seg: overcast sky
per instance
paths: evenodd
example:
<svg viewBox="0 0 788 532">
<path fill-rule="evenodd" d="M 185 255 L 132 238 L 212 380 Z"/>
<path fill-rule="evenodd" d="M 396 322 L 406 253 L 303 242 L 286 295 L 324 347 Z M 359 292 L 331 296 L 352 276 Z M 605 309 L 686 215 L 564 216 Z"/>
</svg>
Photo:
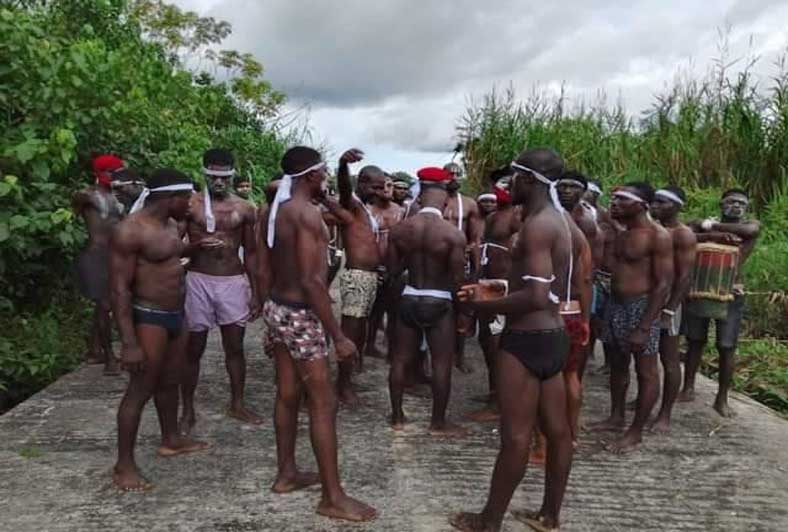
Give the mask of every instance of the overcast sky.
<svg viewBox="0 0 788 532">
<path fill-rule="evenodd" d="M 309 122 L 317 140 L 329 146 L 328 156 L 336 157 L 348 146 L 364 149 L 368 162 L 393 171 L 446 163 L 456 142 L 455 127 L 470 97 L 480 97 L 494 86 L 505 87 L 511 82 L 519 93 L 526 94 L 537 84 L 547 90 L 556 90 L 564 81 L 573 100 L 590 99 L 602 89 L 614 103 L 620 96 L 630 113 L 639 114 L 680 70 L 704 74 L 718 53 L 718 30 L 730 24 L 730 58 L 760 55 L 757 71 L 765 82 L 776 70 L 773 63 L 788 45 L 788 3 L 784 0 L 589 0 L 538 2 L 527 0 L 456 0 L 452 2 L 428 0 L 331 1 L 267 0 L 176 0 L 180 6 L 231 22 L 234 31 L 223 46 L 254 53 L 265 66 L 267 79 L 288 95 L 290 109 L 308 109 Z"/>
</svg>

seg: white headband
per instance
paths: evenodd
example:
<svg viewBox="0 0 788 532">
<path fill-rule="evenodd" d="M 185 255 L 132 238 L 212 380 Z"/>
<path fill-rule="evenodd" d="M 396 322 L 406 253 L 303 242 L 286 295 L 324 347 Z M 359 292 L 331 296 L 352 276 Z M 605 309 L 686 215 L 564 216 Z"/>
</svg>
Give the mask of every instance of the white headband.
<svg viewBox="0 0 788 532">
<path fill-rule="evenodd" d="M 655 196 L 660 196 L 665 198 L 676 203 L 681 206 L 683 206 L 684 202 L 678 195 L 671 191 L 663 189 L 660 189 L 655 192 Z"/>
<path fill-rule="evenodd" d="M 489 193 L 483 193 L 478 196 L 477 201 L 490 200 L 497 200 L 497 198 L 495 194 Z"/>
<path fill-rule="evenodd" d="M 588 187 L 582 182 L 575 179 L 567 178 L 565 179 L 561 179 L 559 180 L 559 184 L 564 184 L 576 186 L 585 189 Z"/>
<path fill-rule="evenodd" d="M 225 170 L 219 170 L 211 169 L 203 167 L 203 172 L 205 175 L 217 177 L 232 177 L 235 173 L 235 169 Z"/>
<path fill-rule="evenodd" d="M 618 190 L 613 193 L 613 197 L 617 197 L 631 200 L 640 203 L 645 204 L 647 203 L 644 199 L 637 195 L 631 192 L 624 190 Z"/>
<path fill-rule="evenodd" d="M 152 189 L 144 188 L 128 213 L 134 213 L 142 209 L 146 200 L 150 193 L 157 192 L 182 191 L 193 191 L 194 187 L 192 183 L 182 183 L 178 184 L 168 185 L 157 187 Z"/>
<path fill-rule="evenodd" d="M 280 205 L 290 200 L 292 195 L 292 185 L 294 179 L 325 167 L 326 163 L 321 161 L 300 172 L 293 174 L 286 174 L 282 176 L 273 203 L 271 204 L 267 230 L 267 246 L 272 249 L 275 241 L 275 221 Z"/>
<path fill-rule="evenodd" d="M 556 188 L 557 184 L 557 181 L 553 181 L 547 178 L 540 173 L 526 166 L 518 164 L 516 161 L 513 161 L 510 166 L 515 169 L 531 173 L 537 180 L 544 184 L 548 185 L 549 189 L 549 194 L 554 207 L 560 212 L 565 211 L 559 200 Z"/>
<path fill-rule="evenodd" d="M 588 190 L 597 194 L 601 195 L 602 191 L 600 187 L 595 183 L 589 183 L 588 186 Z"/>
</svg>

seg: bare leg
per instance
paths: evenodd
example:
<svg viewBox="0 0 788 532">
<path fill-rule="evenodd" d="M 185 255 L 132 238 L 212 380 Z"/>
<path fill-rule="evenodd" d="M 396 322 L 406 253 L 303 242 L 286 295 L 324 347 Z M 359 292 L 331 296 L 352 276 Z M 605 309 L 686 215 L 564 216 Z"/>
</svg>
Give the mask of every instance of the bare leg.
<svg viewBox="0 0 788 532">
<path fill-rule="evenodd" d="M 694 400 L 695 393 L 694 392 L 696 375 L 699 368 L 706 342 L 693 340 L 689 340 L 688 343 L 687 357 L 684 370 L 684 382 L 683 389 L 678 398 L 678 402 L 690 402 Z"/>
<path fill-rule="evenodd" d="M 605 349 L 609 356 L 610 364 L 611 412 L 609 418 L 600 422 L 594 423 L 589 426 L 589 430 L 599 431 L 612 430 L 617 431 L 623 429 L 625 425 L 625 403 L 627 390 L 629 383 L 629 367 L 631 358 L 629 353 L 623 353 L 615 346 L 611 345 L 607 345 Z"/>
<path fill-rule="evenodd" d="M 194 404 L 194 396 L 199 379 L 201 358 L 205 350 L 209 331 L 205 331 L 193 331 L 188 333 L 188 337 L 186 355 L 183 376 L 180 387 L 181 398 L 183 405 L 181 419 L 179 423 L 179 429 L 182 434 L 189 434 L 195 425 L 196 419 Z"/>
<path fill-rule="evenodd" d="M 563 373 L 566 391 L 567 416 L 569 424 L 572 444 L 576 445 L 579 435 L 579 420 L 582 403 L 582 385 L 577 371 Z"/>
<path fill-rule="evenodd" d="M 455 424 L 448 422 L 446 418 L 446 411 L 450 395 L 454 353 L 452 349 L 452 339 L 456 326 L 453 312 L 449 310 L 426 334 L 431 353 L 433 402 L 430 429 L 431 434 L 451 437 L 462 436 L 467 433 L 465 429 Z"/>
<path fill-rule="evenodd" d="M 499 351 L 496 362 L 496 372 L 498 397 L 501 410 L 501 448 L 494 467 L 488 499 L 482 512 L 477 514 L 465 512 L 450 517 L 450 523 L 460 530 L 475 531 L 498 531 L 513 494 L 525 474 L 532 430 L 535 424 L 540 398 L 541 383 L 514 356 L 505 351 Z M 565 399 L 561 399 L 561 419 L 565 421 Z"/>
<path fill-rule="evenodd" d="M 484 357 L 488 372 L 488 385 L 489 393 L 488 398 L 484 407 L 477 411 L 466 413 L 467 418 L 477 422 L 497 421 L 501 415 L 497 403 L 497 395 L 495 389 L 495 358 L 498 348 L 498 342 L 499 336 L 491 334 L 489 326 L 490 322 L 489 319 L 479 319 L 479 341 Z"/>
<path fill-rule="evenodd" d="M 664 379 L 661 408 L 651 428 L 652 432 L 665 433 L 670 431 L 672 409 L 681 385 L 681 370 L 679 360 L 679 348 L 680 336 L 669 336 L 663 331 L 660 341 L 660 354 L 664 375 Z"/>
<path fill-rule="evenodd" d="M 407 371 L 417 357 L 417 350 L 421 332 L 408 326 L 397 316 L 396 321 L 396 334 L 399 338 L 396 345 L 396 350 L 392 352 L 392 358 L 389 376 L 389 387 L 392 412 L 390 420 L 391 425 L 394 430 L 400 430 L 404 429 L 405 418 L 402 406 L 404 390 L 406 386 Z"/>
<path fill-rule="evenodd" d="M 119 375 L 120 371 L 112 349 L 112 331 L 111 310 L 108 302 L 103 302 L 97 305 L 98 317 L 97 329 L 101 352 L 103 353 L 102 357 L 104 361 L 104 375 L 111 376 Z"/>
<path fill-rule="evenodd" d="M 356 407 L 360 405 L 360 400 L 353 388 L 352 381 L 352 375 L 354 368 L 354 361 L 338 362 L 338 373 L 336 385 L 338 399 L 342 404 L 352 408 Z M 367 318 L 356 318 L 342 315 L 342 324 L 341 324 L 344 334 L 355 343 L 359 354 L 358 366 L 360 370 L 363 363 L 362 359 L 365 345 L 367 330 Z"/>
<path fill-rule="evenodd" d="M 230 379 L 231 393 L 231 401 L 228 415 L 245 423 L 258 425 L 263 423 L 263 419 L 244 405 L 244 396 L 247 368 L 243 345 L 245 332 L 245 327 L 234 324 L 221 326 L 222 341 L 225 354 L 226 368 Z"/>
<path fill-rule="evenodd" d="M 637 407 L 633 422 L 620 439 L 608 446 L 609 451 L 620 454 L 628 452 L 635 449 L 641 443 L 643 429 L 648 421 L 659 394 L 659 379 L 656 355 L 639 354 L 635 356 L 638 385 Z"/>
<path fill-rule="evenodd" d="M 378 332 L 381 327 L 387 303 L 386 298 L 386 288 L 384 285 L 378 292 L 375 303 L 368 319 L 368 330 L 366 344 L 366 351 L 365 355 L 374 358 L 383 358 L 383 354 L 377 349 L 376 342 Z"/>
<path fill-rule="evenodd" d="M 331 385 L 330 373 L 327 357 L 310 361 L 298 361 L 296 364 L 302 383 L 306 386 L 309 398 L 310 430 L 311 441 L 318 465 L 322 489 L 322 498 L 317 510 L 319 514 L 334 518 L 355 521 L 368 521 L 377 517 L 377 510 L 346 495 L 339 481 L 337 454 L 336 420 L 337 400 Z"/>
<path fill-rule="evenodd" d="M 89 364 L 98 364 L 104 362 L 102 349 L 101 345 L 100 328 L 99 324 L 101 311 L 99 302 L 94 302 L 94 310 L 91 324 L 87 339 L 87 351 L 85 355 L 85 361 Z"/>
<path fill-rule="evenodd" d="M 456 352 L 455 365 L 458 370 L 465 374 L 470 374 L 473 370 L 467 363 L 465 359 L 465 343 L 467 335 L 472 334 L 472 330 L 475 325 L 475 317 L 459 313 L 456 317 L 457 328 L 461 331 L 456 333 Z"/>
<path fill-rule="evenodd" d="M 719 374 L 718 378 L 719 382 L 718 392 L 714 404 L 714 408 L 722 417 L 733 417 L 736 413 L 729 407 L 728 400 L 728 394 L 732 381 L 734 370 L 734 362 L 735 348 L 724 348 L 718 347 L 719 357 Z"/>
</svg>

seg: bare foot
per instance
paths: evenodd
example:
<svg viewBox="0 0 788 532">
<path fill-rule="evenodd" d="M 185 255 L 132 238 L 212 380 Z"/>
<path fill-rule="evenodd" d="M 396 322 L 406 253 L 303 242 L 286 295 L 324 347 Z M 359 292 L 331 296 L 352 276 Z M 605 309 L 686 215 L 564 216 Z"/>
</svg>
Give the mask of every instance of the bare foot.
<svg viewBox="0 0 788 532">
<path fill-rule="evenodd" d="M 357 408 L 362 405 L 360 399 L 356 393 L 352 388 L 348 387 L 337 390 L 337 397 L 340 403 L 344 406 L 348 408 L 353 409 Z"/>
<path fill-rule="evenodd" d="M 396 417 L 392 415 L 389 419 L 389 422 L 392 429 L 396 431 L 403 431 L 405 427 L 406 419 L 404 416 L 396 416 Z"/>
<path fill-rule="evenodd" d="M 522 523 L 539 532 L 556 532 L 560 530 L 557 524 L 537 511 L 521 510 L 513 510 L 511 514 L 513 518 Z"/>
<path fill-rule="evenodd" d="M 210 448 L 210 443 L 198 441 L 185 437 L 179 436 L 168 442 L 163 442 L 158 451 L 158 455 L 162 457 L 171 457 L 186 453 L 193 452 Z"/>
<path fill-rule="evenodd" d="M 473 368 L 469 365 L 463 360 L 462 361 L 458 361 L 455 365 L 456 369 L 458 369 L 461 373 L 465 374 L 469 374 L 473 373 Z"/>
<path fill-rule="evenodd" d="M 685 389 L 680 392 L 676 400 L 678 402 L 694 402 L 695 396 L 694 389 Z"/>
<path fill-rule="evenodd" d="M 240 407 L 232 407 L 227 411 L 227 415 L 232 418 L 242 421 L 244 423 L 255 425 L 260 425 L 264 422 L 262 418 L 253 412 L 242 406 Z"/>
<path fill-rule="evenodd" d="M 184 413 L 179 422 L 178 429 L 180 434 L 184 436 L 188 436 L 190 434 L 196 423 L 196 419 L 194 413 Z"/>
<path fill-rule="evenodd" d="M 715 402 L 713 406 L 714 410 L 721 416 L 727 418 L 732 418 L 736 416 L 736 412 L 728 405 L 727 401 L 722 401 L 718 399 Z"/>
<path fill-rule="evenodd" d="M 322 500 L 317 508 L 317 514 L 332 518 L 358 522 L 367 521 L 371 521 L 377 517 L 377 510 L 365 504 L 346 495 L 342 495 L 338 500 L 334 501 Z"/>
<path fill-rule="evenodd" d="M 461 512 L 453 515 L 449 518 L 449 524 L 460 531 L 467 532 L 497 532 L 501 529 L 500 524 L 490 523 L 487 520 L 482 514 L 465 512 Z"/>
<path fill-rule="evenodd" d="M 588 430 L 592 432 L 609 431 L 621 431 L 625 426 L 625 420 L 621 418 L 608 418 L 608 419 L 593 423 L 588 425 Z"/>
<path fill-rule="evenodd" d="M 467 429 L 459 425 L 446 421 L 439 424 L 431 424 L 428 430 L 431 435 L 445 437 L 462 437 L 467 436 L 468 432 Z"/>
<path fill-rule="evenodd" d="M 117 376 L 121 374 L 118 364 L 114 357 L 110 356 L 107 360 L 104 366 L 103 373 L 104 376 Z"/>
<path fill-rule="evenodd" d="M 154 485 L 147 480 L 138 472 L 136 468 L 126 469 L 121 469 L 116 466 L 113 470 L 113 482 L 117 489 L 126 492 L 146 492 L 153 489 Z"/>
<path fill-rule="evenodd" d="M 649 428 L 650 432 L 658 434 L 666 434 L 670 433 L 671 429 L 670 419 L 666 417 L 660 416 L 653 421 Z"/>
<path fill-rule="evenodd" d="M 500 418 L 500 413 L 497 407 L 492 406 L 488 406 L 477 411 L 466 413 L 465 416 L 468 419 L 475 422 L 487 422 L 498 421 Z"/>
<path fill-rule="evenodd" d="M 641 434 L 628 431 L 619 439 L 607 445 L 605 449 L 614 454 L 623 455 L 637 450 L 642 440 Z"/>
<path fill-rule="evenodd" d="M 307 488 L 320 483 L 320 478 L 318 474 L 313 472 L 296 472 L 294 476 L 288 477 L 278 477 L 272 487 L 271 491 L 278 494 L 284 494 Z"/>
</svg>

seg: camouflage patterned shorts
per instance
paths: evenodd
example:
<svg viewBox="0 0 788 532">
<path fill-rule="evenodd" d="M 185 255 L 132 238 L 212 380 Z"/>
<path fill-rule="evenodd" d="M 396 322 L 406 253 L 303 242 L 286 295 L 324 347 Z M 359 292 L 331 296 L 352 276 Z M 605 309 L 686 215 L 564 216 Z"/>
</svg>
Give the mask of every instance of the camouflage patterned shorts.
<svg viewBox="0 0 788 532">
<path fill-rule="evenodd" d="M 322 323 L 308 305 L 289 303 L 269 299 L 264 305 L 262 317 L 267 329 L 264 338 L 264 347 L 269 356 L 273 353 L 273 345 L 282 343 L 288 350 L 293 359 L 301 361 L 308 361 L 323 358 L 328 356 L 327 340 Z"/>
<path fill-rule="evenodd" d="M 378 272 L 353 269 L 347 269 L 340 274 L 340 289 L 342 301 L 342 315 L 355 318 L 366 318 L 370 314 L 376 298 L 379 281 L 379 277 Z"/>
</svg>

